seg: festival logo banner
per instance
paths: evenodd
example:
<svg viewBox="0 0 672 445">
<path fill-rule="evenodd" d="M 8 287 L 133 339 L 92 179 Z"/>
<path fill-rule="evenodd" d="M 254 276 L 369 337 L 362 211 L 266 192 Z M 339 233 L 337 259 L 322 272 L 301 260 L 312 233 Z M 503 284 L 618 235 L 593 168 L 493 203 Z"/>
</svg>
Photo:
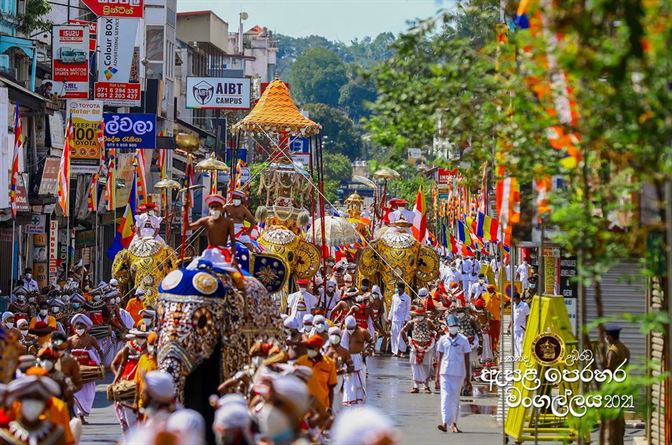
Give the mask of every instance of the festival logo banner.
<svg viewBox="0 0 672 445">
<path fill-rule="evenodd" d="M 250 93 L 251 87 L 250 80 L 246 78 L 225 78 L 203 77 L 187 77 L 186 107 L 194 109 L 250 109 Z"/>
<path fill-rule="evenodd" d="M 97 65 L 98 79 L 94 86 L 94 98 L 102 100 L 105 105 L 114 106 L 141 106 L 141 89 L 138 77 L 139 50 L 134 49 L 140 20 L 131 18 L 100 17 L 97 23 L 99 52 Z M 131 42 L 133 42 L 133 51 L 129 47 Z"/>
<path fill-rule="evenodd" d="M 156 147 L 156 114 L 104 113 L 105 131 L 105 141 L 107 149 L 115 149 L 123 151 L 133 151 L 137 149 L 152 149 Z"/>
<path fill-rule="evenodd" d="M 66 116 L 72 117 L 73 133 L 73 138 L 70 143 L 72 168 L 72 173 L 95 173 L 98 168 L 100 157 L 100 145 L 97 139 L 97 132 L 98 126 L 103 118 L 103 105 L 101 101 L 79 100 L 67 100 L 67 107 Z"/>
<path fill-rule="evenodd" d="M 56 93 L 66 98 L 89 98 L 89 27 L 80 25 L 57 25 L 52 27 L 52 66 L 53 80 L 63 84 L 63 90 Z"/>
</svg>

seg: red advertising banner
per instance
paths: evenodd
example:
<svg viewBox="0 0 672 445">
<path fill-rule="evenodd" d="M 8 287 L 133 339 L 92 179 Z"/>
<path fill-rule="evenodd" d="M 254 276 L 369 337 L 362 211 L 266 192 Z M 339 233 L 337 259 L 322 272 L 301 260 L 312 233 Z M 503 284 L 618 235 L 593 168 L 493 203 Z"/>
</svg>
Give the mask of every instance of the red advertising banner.
<svg viewBox="0 0 672 445">
<path fill-rule="evenodd" d="M 139 83 L 118 83 L 96 82 L 94 86 L 94 95 L 95 99 L 103 100 L 107 106 L 139 106 L 141 102 L 141 89 Z"/>
<path fill-rule="evenodd" d="M 88 98 L 89 88 L 89 30 L 88 26 L 72 25 L 57 25 L 52 27 L 52 73 L 54 82 L 63 82 L 64 89 L 60 94 L 66 98 Z"/>
<path fill-rule="evenodd" d="M 95 14 L 99 17 L 104 16 L 109 17 L 132 18 L 142 18 L 144 13 L 144 0 L 82 0 L 82 3 L 90 9 Z"/>
<path fill-rule="evenodd" d="M 446 185 L 450 183 L 452 177 L 458 174 L 457 168 L 451 170 L 443 168 L 437 168 L 437 178 L 436 180 L 438 184 Z"/>
<path fill-rule="evenodd" d="M 67 22 L 74 25 L 87 26 L 89 29 L 89 52 L 95 52 L 96 50 L 97 26 L 97 22 L 92 22 L 76 19 L 71 19 Z"/>
</svg>

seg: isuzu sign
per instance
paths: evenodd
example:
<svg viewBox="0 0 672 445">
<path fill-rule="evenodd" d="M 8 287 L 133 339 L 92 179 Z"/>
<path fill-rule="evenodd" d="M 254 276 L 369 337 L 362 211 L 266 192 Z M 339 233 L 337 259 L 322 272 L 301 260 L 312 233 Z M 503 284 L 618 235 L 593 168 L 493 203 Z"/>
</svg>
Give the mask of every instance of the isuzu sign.
<svg viewBox="0 0 672 445">
<path fill-rule="evenodd" d="M 203 77 L 187 77 L 186 107 L 197 109 L 250 109 L 250 94 L 251 86 L 250 79 L 246 78 L 225 78 Z"/>
<path fill-rule="evenodd" d="M 104 16 L 109 17 L 132 18 L 142 18 L 144 10 L 144 0 L 83 0 L 81 1 L 95 14 L 99 17 Z"/>
</svg>

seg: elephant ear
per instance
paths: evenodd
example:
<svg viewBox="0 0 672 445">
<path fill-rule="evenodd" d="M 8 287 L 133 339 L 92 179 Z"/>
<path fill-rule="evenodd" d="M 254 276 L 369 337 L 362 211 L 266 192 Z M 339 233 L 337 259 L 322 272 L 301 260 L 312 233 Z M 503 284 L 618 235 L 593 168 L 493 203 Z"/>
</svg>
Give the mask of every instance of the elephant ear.
<svg viewBox="0 0 672 445">
<path fill-rule="evenodd" d="M 439 271 L 440 259 L 438 253 L 430 247 L 424 245 L 419 248 L 416 273 L 417 280 L 424 284 L 426 284 L 436 279 L 439 275 Z"/>
<path fill-rule="evenodd" d="M 375 276 L 378 271 L 380 264 L 380 259 L 373 247 L 367 247 L 358 250 L 355 257 L 355 261 L 358 265 L 358 271 L 366 278 L 370 279 Z"/>
<path fill-rule="evenodd" d="M 117 278 L 128 274 L 128 264 L 129 250 L 123 249 L 116 254 L 113 261 L 111 269 L 111 273 L 112 277 Z"/>
<path fill-rule="evenodd" d="M 298 279 L 310 279 L 318 272 L 321 262 L 321 253 L 319 248 L 308 242 L 301 240 L 295 252 L 294 265 L 293 271 Z"/>
<path fill-rule="evenodd" d="M 278 255 L 270 253 L 254 253 L 250 260 L 250 268 L 249 272 L 260 282 L 269 293 L 276 293 L 283 289 L 289 277 L 289 269 L 288 265 L 282 257 Z"/>
</svg>

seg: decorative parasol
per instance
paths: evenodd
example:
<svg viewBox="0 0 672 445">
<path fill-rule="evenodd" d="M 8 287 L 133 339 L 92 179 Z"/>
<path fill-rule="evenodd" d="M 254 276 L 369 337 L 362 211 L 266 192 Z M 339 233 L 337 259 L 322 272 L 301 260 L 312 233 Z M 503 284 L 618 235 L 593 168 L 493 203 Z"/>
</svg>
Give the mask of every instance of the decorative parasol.
<svg viewBox="0 0 672 445">
<path fill-rule="evenodd" d="M 396 171 L 392 169 L 387 167 L 383 167 L 375 172 L 373 175 L 375 179 L 381 180 L 385 180 L 400 179 L 401 175 Z"/>
<path fill-rule="evenodd" d="M 174 180 L 170 179 L 163 179 L 159 181 L 154 185 L 154 189 L 163 190 L 173 190 L 180 189 L 181 187 L 180 183 Z"/>
<path fill-rule="evenodd" d="M 357 175 L 352 176 L 353 181 L 358 182 L 372 189 L 376 189 L 376 184 L 372 181 L 369 179 L 365 177 Z"/>
<path fill-rule="evenodd" d="M 197 163 L 195 167 L 195 171 L 229 171 L 229 167 L 223 162 L 215 158 L 214 152 L 212 152 L 209 157 Z"/>
<path fill-rule="evenodd" d="M 269 131 L 267 132 L 298 134 L 305 136 L 310 136 L 319 133 L 321 126 L 313 121 L 302 115 L 292 99 L 287 86 L 277 78 L 267 86 L 258 102 L 247 116 L 232 127 L 234 132 L 246 131 L 251 132 Z"/>
<path fill-rule="evenodd" d="M 316 219 L 314 222 L 315 227 L 321 227 L 323 221 L 324 221 L 326 246 L 338 246 L 351 244 L 360 241 L 360 236 L 357 232 L 354 227 L 347 219 L 330 216 Z M 321 232 L 316 230 L 315 233 L 316 238 L 315 243 L 319 245 L 322 244 L 322 239 Z"/>
</svg>

